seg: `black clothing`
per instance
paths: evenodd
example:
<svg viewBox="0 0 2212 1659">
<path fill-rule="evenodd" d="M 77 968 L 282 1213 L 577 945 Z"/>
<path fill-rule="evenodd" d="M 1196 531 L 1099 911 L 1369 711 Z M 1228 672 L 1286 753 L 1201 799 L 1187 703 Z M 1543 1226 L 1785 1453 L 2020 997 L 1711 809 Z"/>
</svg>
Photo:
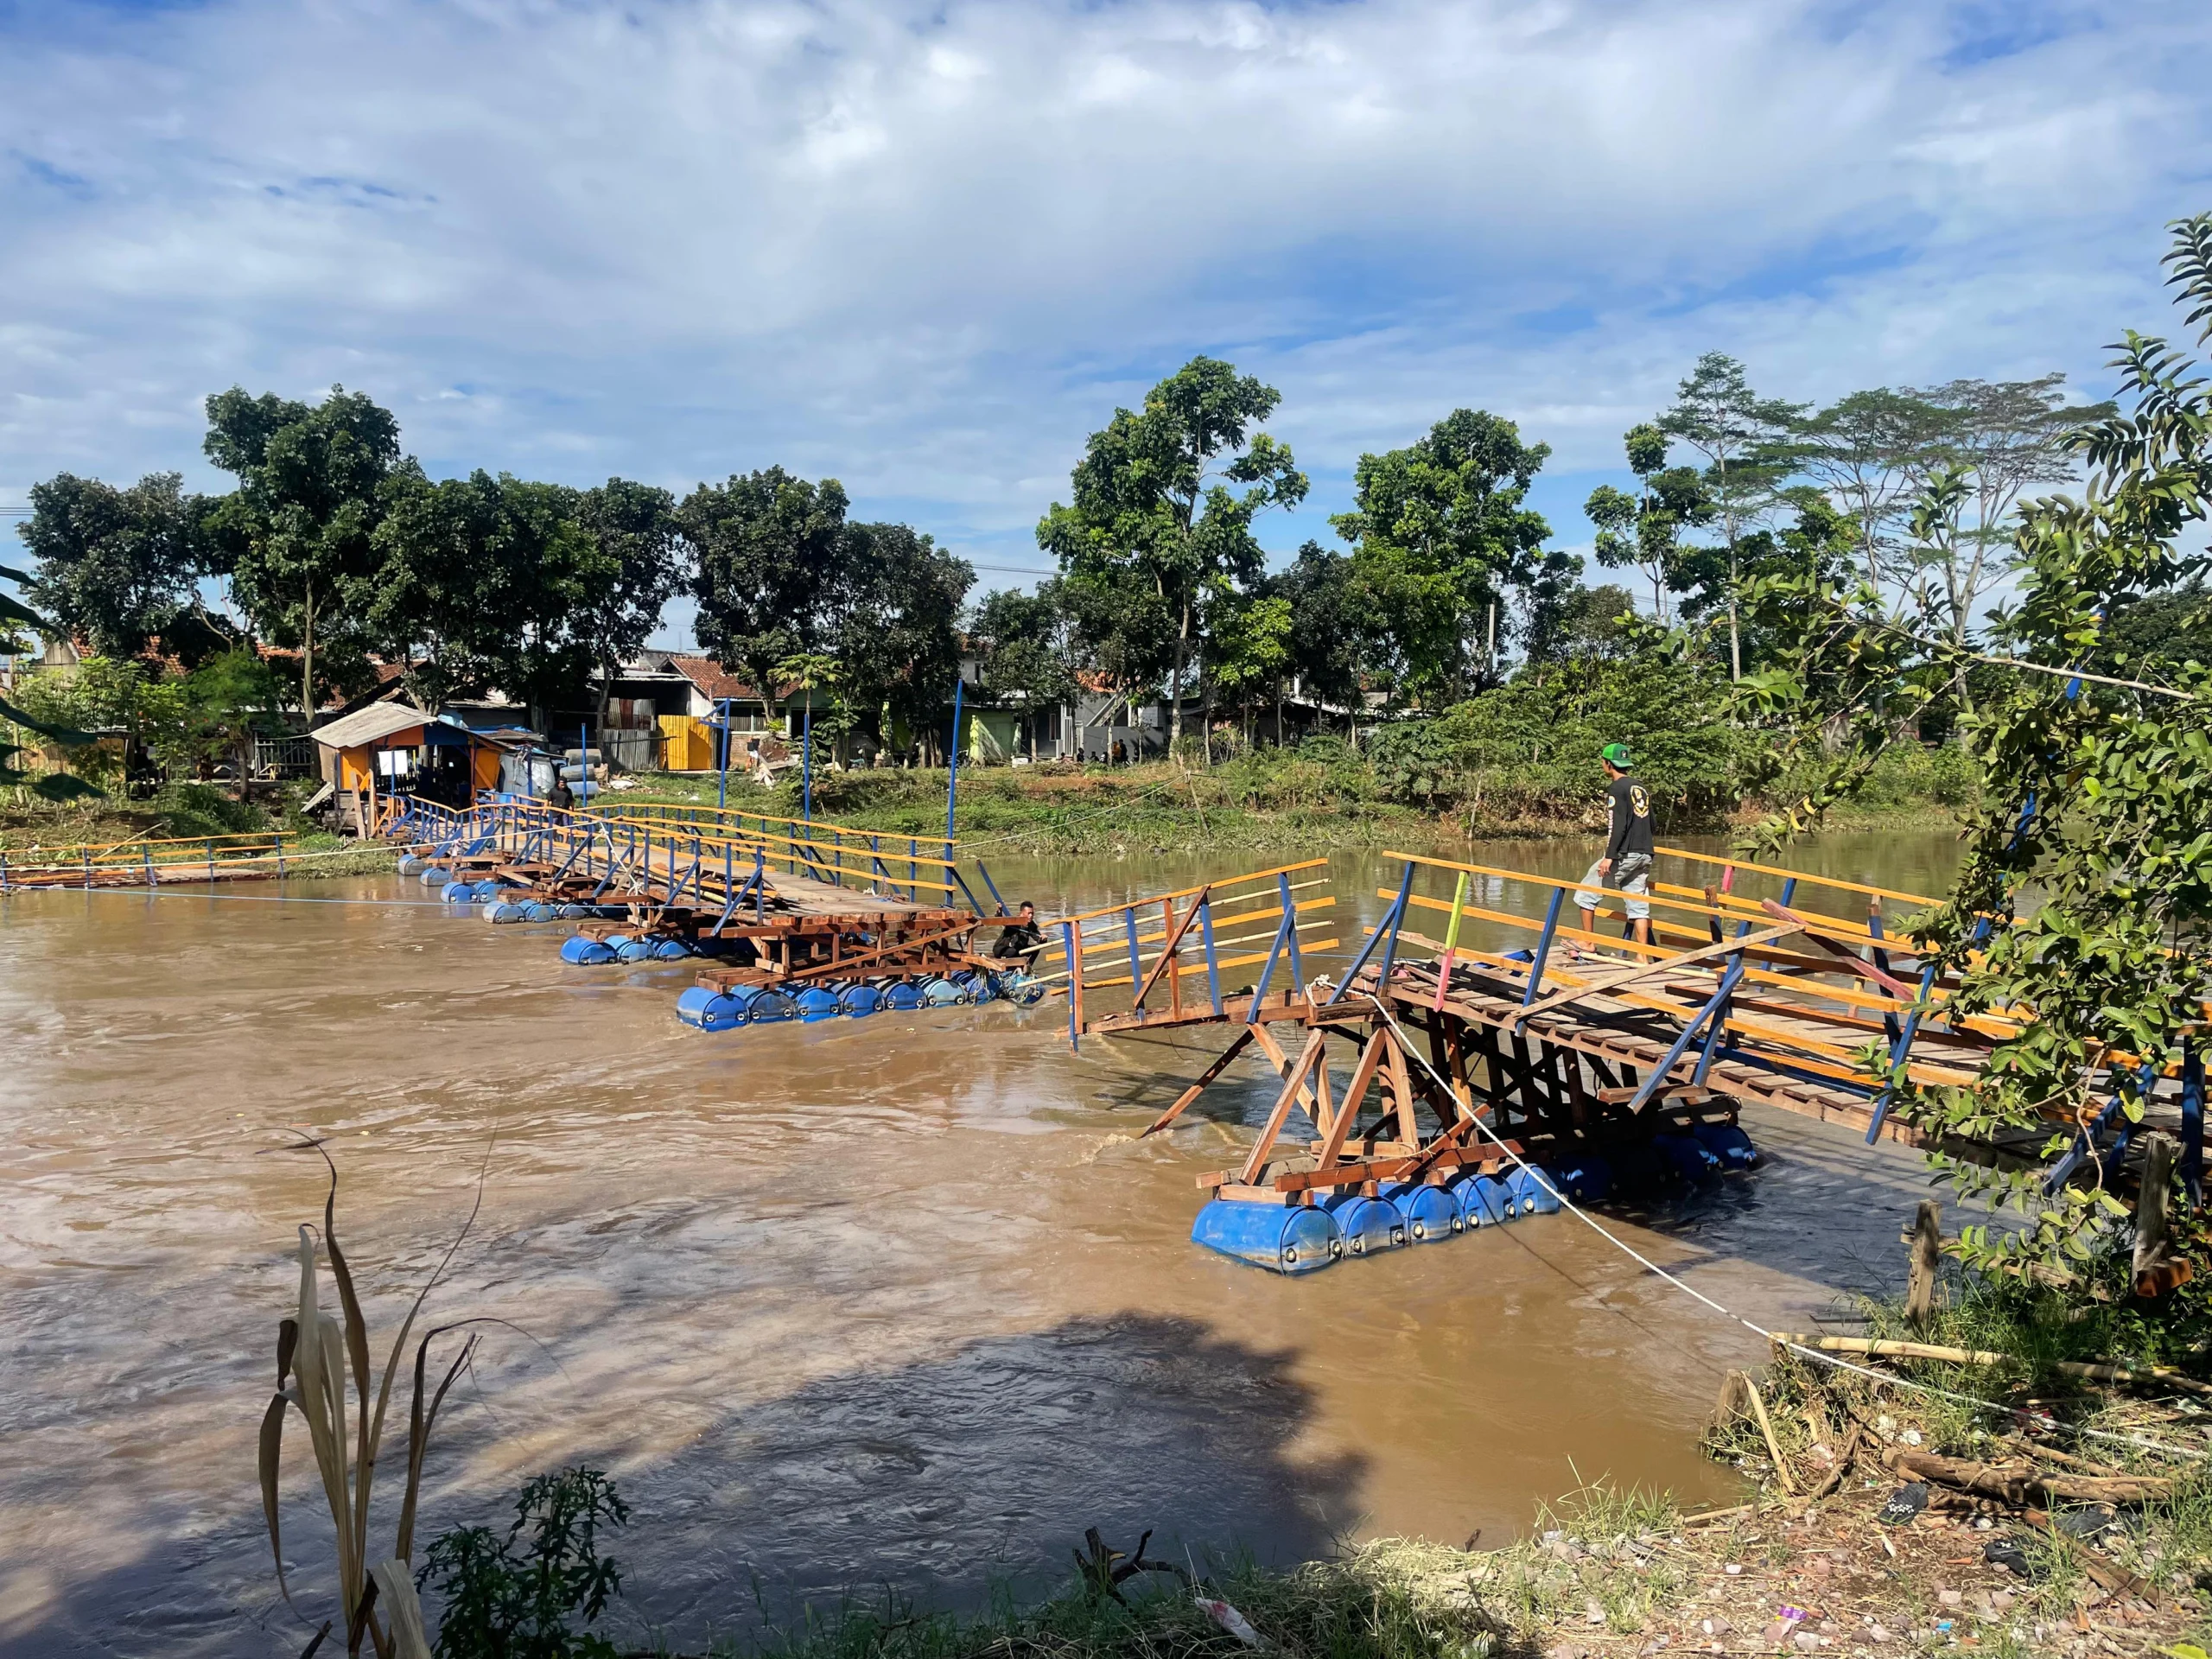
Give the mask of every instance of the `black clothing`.
<svg viewBox="0 0 2212 1659">
<path fill-rule="evenodd" d="M 549 795 L 548 803 L 551 807 L 563 810 L 573 809 L 575 800 L 575 794 L 565 781 L 556 779 Z"/>
<path fill-rule="evenodd" d="M 1016 921 L 1004 927 L 994 946 L 992 955 L 995 959 L 1027 958 L 1043 948 L 1044 939 L 1040 931 L 1033 922 L 1027 923 Z"/>
<path fill-rule="evenodd" d="M 1614 779 L 1608 790 L 1609 807 L 1609 835 L 1605 855 L 1609 860 L 1636 853 L 1649 856 L 1655 851 L 1649 793 L 1644 785 L 1627 775 Z"/>
</svg>

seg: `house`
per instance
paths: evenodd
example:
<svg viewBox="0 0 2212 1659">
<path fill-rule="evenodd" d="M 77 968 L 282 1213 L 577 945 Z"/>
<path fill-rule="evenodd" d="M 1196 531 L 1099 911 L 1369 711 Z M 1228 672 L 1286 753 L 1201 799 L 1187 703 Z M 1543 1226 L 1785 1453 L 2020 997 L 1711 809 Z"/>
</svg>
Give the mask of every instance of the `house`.
<svg viewBox="0 0 2212 1659">
<path fill-rule="evenodd" d="M 479 790 L 497 790 L 501 785 L 501 761 L 513 741 L 473 731 L 457 721 L 429 715 L 404 703 L 378 699 L 330 721 L 313 731 L 322 777 L 334 791 L 340 819 L 362 835 L 372 834 L 380 800 L 402 791 L 456 805 L 468 804 Z"/>
</svg>

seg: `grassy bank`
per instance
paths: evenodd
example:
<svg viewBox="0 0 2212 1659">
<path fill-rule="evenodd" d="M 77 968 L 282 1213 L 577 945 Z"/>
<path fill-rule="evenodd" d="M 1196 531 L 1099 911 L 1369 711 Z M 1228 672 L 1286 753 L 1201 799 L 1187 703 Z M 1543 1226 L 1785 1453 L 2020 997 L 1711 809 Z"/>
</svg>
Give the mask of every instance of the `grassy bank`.
<svg viewBox="0 0 2212 1659">
<path fill-rule="evenodd" d="M 1165 762 L 1115 767 L 1061 764 L 963 770 L 955 831 L 963 841 L 1039 854 L 1170 852 L 1215 849 L 1286 851 L 1476 838 L 1592 836 L 1605 832 L 1602 784 L 1576 793 L 1478 789 L 1471 798 L 1408 791 L 1403 779 L 1332 740 L 1282 750 L 1265 749 L 1206 767 Z M 815 817 L 888 836 L 943 836 L 947 773 L 940 769 L 823 772 L 814 781 Z M 1830 817 L 1836 828 L 1948 824 L 1969 792 L 1956 755 L 1903 744 L 1885 759 L 1858 799 Z M 1662 835 L 1713 834 L 1760 817 L 1767 803 L 1755 798 L 1656 804 Z M 721 781 L 713 774 L 641 774 L 613 800 L 713 805 Z M 730 806 L 794 818 L 801 809 L 795 779 L 766 789 L 734 775 L 727 785 Z"/>
<path fill-rule="evenodd" d="M 56 805 L 29 799 L 0 804 L 0 851 L 16 856 L 64 848 L 99 848 L 141 840 L 184 840 L 282 831 L 289 879 L 315 879 L 390 873 L 397 855 L 391 848 L 335 836 L 297 810 L 315 785 L 296 784 L 265 798 L 241 802 L 213 785 L 169 785 L 150 798 L 128 800 L 112 796 Z"/>
</svg>

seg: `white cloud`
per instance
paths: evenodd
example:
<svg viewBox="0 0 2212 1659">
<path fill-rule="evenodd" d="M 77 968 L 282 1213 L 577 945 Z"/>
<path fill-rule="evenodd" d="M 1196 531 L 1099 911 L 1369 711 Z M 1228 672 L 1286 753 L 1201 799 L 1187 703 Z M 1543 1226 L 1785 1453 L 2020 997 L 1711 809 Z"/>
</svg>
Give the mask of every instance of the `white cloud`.
<svg viewBox="0 0 2212 1659">
<path fill-rule="evenodd" d="M 2208 22 L 2200 6 L 2156 4 L 2048 12 L 2034 44 L 1977 41 L 1969 9 L 1803 0 L 1374 0 L 1363 4 L 601 4 L 220 0 L 189 11 L 75 14 L 60 35 L 17 14 L 1 164 L 0 487 L 12 493 L 60 467 L 118 476 L 195 457 L 198 397 L 232 381 L 302 394 L 340 379 L 391 403 L 435 469 L 483 464 L 587 481 L 613 470 L 673 484 L 774 461 L 843 477 L 865 510 L 900 513 L 996 563 L 1035 563 L 1026 534 L 1092 425 L 1198 348 L 1228 354 L 1286 391 L 1280 427 L 1319 476 L 1315 501 L 1273 539 L 1320 534 L 1358 448 L 1402 441 L 1455 404 L 1498 407 L 1556 446 L 1559 473 L 1611 466 L 1621 429 L 1661 401 L 1699 350 L 1732 350 L 1774 391 L 1823 397 L 1866 383 L 2093 367 L 2121 322 L 2164 325 L 2154 268 L 2160 220 L 2206 204 Z M 1564 541 L 1580 540 L 1580 482 L 1560 477 L 1547 498 Z"/>
</svg>

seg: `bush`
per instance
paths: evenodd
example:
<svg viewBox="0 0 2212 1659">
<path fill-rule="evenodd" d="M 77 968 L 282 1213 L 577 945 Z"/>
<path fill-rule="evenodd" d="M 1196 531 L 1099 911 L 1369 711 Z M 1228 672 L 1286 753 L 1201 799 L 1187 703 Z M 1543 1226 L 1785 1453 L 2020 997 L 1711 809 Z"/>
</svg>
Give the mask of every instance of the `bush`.
<svg viewBox="0 0 2212 1659">
<path fill-rule="evenodd" d="M 620 1569 L 597 1550 L 596 1532 L 601 1523 L 618 1529 L 628 1519 L 628 1510 L 603 1471 L 581 1466 L 531 1479 L 518 1499 L 515 1519 L 503 1541 L 490 1528 L 467 1527 L 448 1531 L 431 1542 L 416 1582 L 443 1598 L 444 1610 L 434 1651 L 442 1659 L 613 1659 L 617 1649 L 601 1636 L 570 1630 L 569 1618 L 580 1612 L 584 1624 L 594 1623 L 620 1589 Z"/>
</svg>

